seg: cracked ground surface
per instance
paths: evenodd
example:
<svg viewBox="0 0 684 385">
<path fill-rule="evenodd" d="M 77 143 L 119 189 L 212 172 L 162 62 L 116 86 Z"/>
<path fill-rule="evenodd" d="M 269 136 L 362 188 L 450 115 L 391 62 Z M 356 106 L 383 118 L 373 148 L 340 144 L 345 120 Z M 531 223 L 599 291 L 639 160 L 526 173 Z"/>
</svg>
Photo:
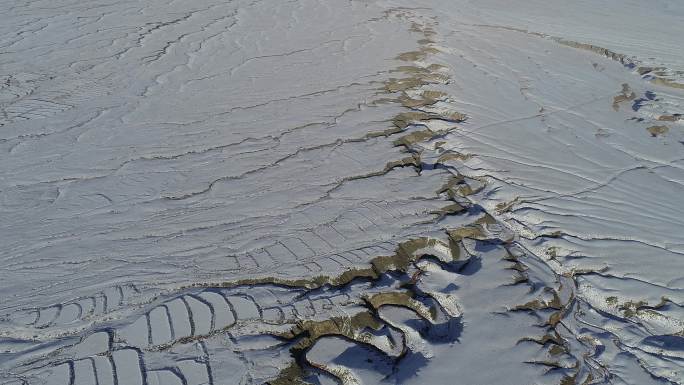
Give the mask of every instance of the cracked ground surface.
<svg viewBox="0 0 684 385">
<path fill-rule="evenodd" d="M 665 0 L 650 8 L 633 1 L 521 2 L 514 7 L 500 1 L 214 1 L 56 1 L 0 3 L 0 308 L 0 384 L 195 385 L 244 384 L 684 384 L 684 170 L 684 102 L 681 5 Z M 632 27 L 638 19 L 651 33 Z"/>
</svg>

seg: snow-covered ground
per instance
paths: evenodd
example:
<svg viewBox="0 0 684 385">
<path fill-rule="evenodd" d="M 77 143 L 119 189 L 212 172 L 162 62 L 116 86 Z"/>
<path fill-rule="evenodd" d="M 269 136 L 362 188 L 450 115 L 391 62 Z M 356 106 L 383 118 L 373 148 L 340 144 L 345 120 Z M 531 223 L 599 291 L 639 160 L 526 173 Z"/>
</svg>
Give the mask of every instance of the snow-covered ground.
<svg viewBox="0 0 684 385">
<path fill-rule="evenodd" d="M 317 1 L 53 1 L 0 3 L 0 384 L 384 384 L 684 384 L 684 3 L 675 0 L 481 1 L 445 0 Z"/>
</svg>

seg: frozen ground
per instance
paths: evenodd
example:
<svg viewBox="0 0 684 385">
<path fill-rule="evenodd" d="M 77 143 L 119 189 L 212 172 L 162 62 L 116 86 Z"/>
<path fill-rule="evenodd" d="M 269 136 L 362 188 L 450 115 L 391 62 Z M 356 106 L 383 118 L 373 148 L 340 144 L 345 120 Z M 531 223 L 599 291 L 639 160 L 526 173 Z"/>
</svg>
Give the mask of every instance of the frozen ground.
<svg viewBox="0 0 684 385">
<path fill-rule="evenodd" d="M 684 55 L 684 4 L 677 1 L 415 1 L 74 1 L 59 0 L 0 3 L 0 384 L 22 384 L 394 384 L 684 384 Z"/>
</svg>

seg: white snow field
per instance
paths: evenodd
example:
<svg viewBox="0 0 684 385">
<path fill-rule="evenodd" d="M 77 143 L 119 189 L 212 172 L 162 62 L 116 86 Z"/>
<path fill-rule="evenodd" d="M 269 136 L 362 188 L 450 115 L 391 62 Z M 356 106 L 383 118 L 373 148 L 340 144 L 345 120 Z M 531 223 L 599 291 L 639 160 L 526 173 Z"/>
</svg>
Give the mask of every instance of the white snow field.
<svg viewBox="0 0 684 385">
<path fill-rule="evenodd" d="M 82 385 L 383 384 L 490 385 L 684 384 L 684 2 L 677 0 L 421 0 L 167 1 L 43 0 L 0 4 L 0 385 Z"/>
</svg>

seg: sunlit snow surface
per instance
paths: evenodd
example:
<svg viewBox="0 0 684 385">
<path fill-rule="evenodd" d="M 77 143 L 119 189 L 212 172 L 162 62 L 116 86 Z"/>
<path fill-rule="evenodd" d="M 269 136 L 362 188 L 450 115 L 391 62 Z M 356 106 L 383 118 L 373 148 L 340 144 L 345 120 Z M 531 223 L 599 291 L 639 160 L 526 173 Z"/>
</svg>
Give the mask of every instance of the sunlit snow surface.
<svg viewBox="0 0 684 385">
<path fill-rule="evenodd" d="M 194 385 L 245 384 L 683 384 L 684 376 L 684 3 L 675 0 L 619 1 L 390 0 L 386 1 L 58 1 L 4 2 L 0 10 L 0 384 Z"/>
</svg>

